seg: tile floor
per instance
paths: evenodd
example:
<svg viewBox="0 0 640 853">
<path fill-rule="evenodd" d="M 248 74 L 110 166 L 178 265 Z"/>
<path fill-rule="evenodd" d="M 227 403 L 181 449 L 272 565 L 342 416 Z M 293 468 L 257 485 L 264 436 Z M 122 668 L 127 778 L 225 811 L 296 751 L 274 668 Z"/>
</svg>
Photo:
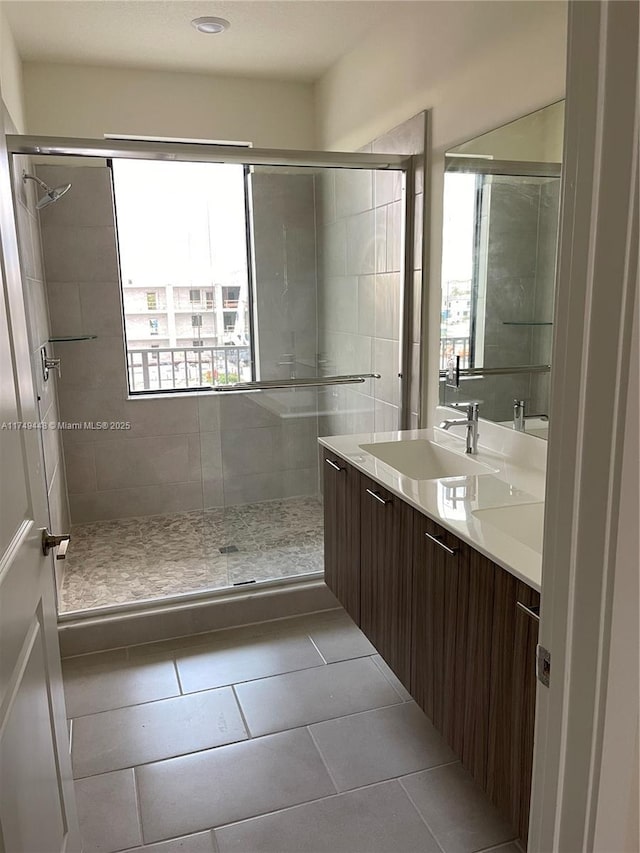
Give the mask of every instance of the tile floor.
<svg viewBox="0 0 640 853">
<path fill-rule="evenodd" d="M 61 613 L 229 586 L 235 584 L 309 573 L 323 570 L 323 528 L 322 503 L 315 497 L 302 497 L 210 510 L 73 525 L 59 605 Z"/>
<path fill-rule="evenodd" d="M 64 664 L 65 689 L 72 736 L 72 756 L 84 853 L 108 853 L 133 850 L 152 853 L 462 853 L 488 850 L 521 853 L 511 828 L 494 809 L 406 691 L 344 611 L 340 609 L 149 645 L 65 659 Z"/>
</svg>

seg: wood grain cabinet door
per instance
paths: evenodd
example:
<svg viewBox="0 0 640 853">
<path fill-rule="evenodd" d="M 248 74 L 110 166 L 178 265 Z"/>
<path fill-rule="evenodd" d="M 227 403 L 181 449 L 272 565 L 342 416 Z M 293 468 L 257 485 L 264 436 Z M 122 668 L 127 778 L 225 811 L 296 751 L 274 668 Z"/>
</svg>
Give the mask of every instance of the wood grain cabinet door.
<svg viewBox="0 0 640 853">
<path fill-rule="evenodd" d="M 488 756 L 487 791 L 494 804 L 509 818 L 522 839 L 526 841 L 528 830 L 532 767 L 536 688 L 535 661 L 538 627 L 535 615 L 540 599 L 539 594 L 508 573 L 496 567 L 495 576 Z M 534 613 L 527 612 L 520 604 Z"/>
<path fill-rule="evenodd" d="M 401 500 L 367 477 L 361 476 L 361 588 L 360 627 L 405 686 L 409 687 L 411 642 L 411 530 L 414 511 Z"/>
<path fill-rule="evenodd" d="M 357 470 L 335 455 L 323 452 L 324 512 L 324 545 L 325 581 L 338 600 L 356 623 L 360 625 L 360 523 L 361 475 Z"/>
<path fill-rule="evenodd" d="M 464 568 L 468 559 L 468 551 L 458 539 L 418 512 L 414 512 L 413 538 L 412 651 L 411 693 L 454 750 L 462 756 L 464 724 L 464 693 L 466 685 L 465 649 L 466 645 L 466 590 L 460 585 L 466 575 Z"/>
</svg>

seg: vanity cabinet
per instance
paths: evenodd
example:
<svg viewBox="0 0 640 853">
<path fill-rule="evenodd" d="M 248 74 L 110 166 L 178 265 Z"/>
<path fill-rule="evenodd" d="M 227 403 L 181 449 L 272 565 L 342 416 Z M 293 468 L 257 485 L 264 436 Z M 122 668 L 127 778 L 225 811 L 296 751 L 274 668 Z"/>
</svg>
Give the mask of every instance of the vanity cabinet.
<svg viewBox="0 0 640 853">
<path fill-rule="evenodd" d="M 360 526 L 361 474 L 337 456 L 324 453 L 323 458 L 325 580 L 327 585 L 356 623 L 360 625 L 360 545 L 361 541 Z"/>
<path fill-rule="evenodd" d="M 492 801 L 511 821 L 521 838 L 527 838 L 532 763 L 536 684 L 535 676 L 536 618 L 539 594 L 339 457 L 324 452 L 325 578 L 328 586 L 391 667 Z"/>
<path fill-rule="evenodd" d="M 493 589 L 494 573 L 500 570 L 489 560 L 420 513 L 415 512 L 413 565 L 412 666 L 411 693 L 480 785 L 486 789 L 492 629 Z"/>
<path fill-rule="evenodd" d="M 488 772 L 487 792 L 495 805 L 510 816 L 512 822 L 522 838 L 527 838 L 528 831 L 533 751 L 536 689 L 535 660 L 538 631 L 539 594 L 507 572 L 501 571 L 495 577 L 491 673 L 491 686 L 489 712 Z"/>
<path fill-rule="evenodd" d="M 360 586 L 360 627 L 407 689 L 410 683 L 411 623 L 411 547 L 414 512 L 411 507 L 367 477 L 361 475 L 360 493 L 361 497 Z"/>
</svg>

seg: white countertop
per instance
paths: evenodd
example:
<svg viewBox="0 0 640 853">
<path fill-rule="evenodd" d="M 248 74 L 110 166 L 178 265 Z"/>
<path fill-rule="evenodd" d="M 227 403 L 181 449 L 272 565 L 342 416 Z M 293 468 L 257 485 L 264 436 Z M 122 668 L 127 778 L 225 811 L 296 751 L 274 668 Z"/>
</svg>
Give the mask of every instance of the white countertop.
<svg viewBox="0 0 640 853">
<path fill-rule="evenodd" d="M 541 589 L 542 533 L 535 525 L 527 528 L 524 538 L 528 540 L 528 546 L 484 518 L 476 517 L 475 512 L 494 508 L 536 504 L 544 501 L 545 467 L 546 450 L 536 446 L 547 444 L 530 436 L 515 435 L 509 430 L 481 421 L 480 439 L 477 456 L 464 456 L 464 439 L 438 428 L 324 437 L 319 439 L 319 443 L 429 517 L 537 591 Z M 479 462 L 494 470 L 466 476 L 449 477 L 436 480 L 418 480 L 401 473 L 372 454 L 363 450 L 360 445 L 418 439 L 433 441 L 443 448 Z"/>
</svg>

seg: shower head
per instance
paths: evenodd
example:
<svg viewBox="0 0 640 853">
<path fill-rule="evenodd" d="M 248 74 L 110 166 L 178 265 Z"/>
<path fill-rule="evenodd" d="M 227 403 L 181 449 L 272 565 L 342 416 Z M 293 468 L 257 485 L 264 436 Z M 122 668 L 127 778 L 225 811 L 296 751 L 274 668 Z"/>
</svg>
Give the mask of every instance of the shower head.
<svg viewBox="0 0 640 853">
<path fill-rule="evenodd" d="M 71 183 L 70 183 L 56 187 L 47 191 L 46 195 L 39 199 L 36 204 L 36 208 L 39 210 L 55 202 L 65 194 L 71 187 Z"/>
<path fill-rule="evenodd" d="M 55 202 L 65 194 L 71 187 L 71 183 L 53 188 L 50 187 L 43 181 L 36 176 L 30 175 L 23 171 L 22 179 L 25 184 L 27 180 L 33 180 L 47 193 L 37 201 L 36 208 L 40 210 Z"/>
</svg>

